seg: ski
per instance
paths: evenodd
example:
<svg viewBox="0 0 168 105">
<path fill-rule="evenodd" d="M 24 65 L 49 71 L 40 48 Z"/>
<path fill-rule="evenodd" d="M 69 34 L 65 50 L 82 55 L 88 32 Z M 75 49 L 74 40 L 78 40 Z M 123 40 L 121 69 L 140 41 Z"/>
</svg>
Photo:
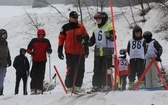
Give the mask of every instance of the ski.
<svg viewBox="0 0 168 105">
<path fill-rule="evenodd" d="M 85 96 L 86 95 L 92 97 L 90 96 L 94 96 L 98 94 L 98 92 L 94 92 L 89 91 L 85 92 L 76 92 L 72 94 L 80 96 Z"/>
</svg>

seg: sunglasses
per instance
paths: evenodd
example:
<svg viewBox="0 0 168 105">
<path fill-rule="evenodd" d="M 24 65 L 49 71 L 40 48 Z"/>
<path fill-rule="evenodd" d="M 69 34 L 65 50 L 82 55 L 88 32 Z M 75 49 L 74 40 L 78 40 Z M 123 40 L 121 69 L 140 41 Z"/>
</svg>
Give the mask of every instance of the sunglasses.
<svg viewBox="0 0 168 105">
<path fill-rule="evenodd" d="M 71 18 L 77 19 L 78 17 L 79 16 L 75 16 Z"/>
<path fill-rule="evenodd" d="M 95 19 L 100 19 L 104 18 L 100 15 L 98 15 L 93 18 Z"/>
</svg>

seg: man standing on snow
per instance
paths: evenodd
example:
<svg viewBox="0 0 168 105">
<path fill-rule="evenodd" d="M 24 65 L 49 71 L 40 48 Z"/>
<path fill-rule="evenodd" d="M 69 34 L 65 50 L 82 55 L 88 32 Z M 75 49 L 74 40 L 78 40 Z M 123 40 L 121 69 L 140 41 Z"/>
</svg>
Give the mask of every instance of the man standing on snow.
<svg viewBox="0 0 168 105">
<path fill-rule="evenodd" d="M 0 95 L 3 95 L 3 90 L 4 78 L 6 75 L 6 68 L 10 66 L 11 66 L 11 59 L 9 50 L 8 46 L 8 42 L 6 41 L 7 37 L 7 31 L 4 29 L 0 29 Z"/>
<path fill-rule="evenodd" d="M 89 36 L 85 28 L 82 24 L 78 23 L 78 15 L 76 11 L 71 11 L 69 15 L 69 23 L 68 23 L 64 25 L 63 26 L 59 35 L 58 50 L 58 57 L 62 60 L 64 59 L 63 50 L 63 45 L 65 48 L 66 60 L 67 68 L 65 83 L 66 86 L 68 91 L 70 92 L 74 91 L 78 92 L 82 91 L 81 88 L 81 87 L 83 83 L 84 74 L 85 70 L 85 57 L 87 57 L 89 52 L 88 50 L 88 46 L 87 48 L 86 43 L 89 38 Z M 76 77 L 75 83 L 74 85 L 76 86 L 73 86 L 75 75 Z"/>
<path fill-rule="evenodd" d="M 138 79 L 140 78 L 144 70 L 145 66 L 144 58 L 146 53 L 146 43 L 142 36 L 142 30 L 140 26 L 137 25 L 133 27 L 133 35 L 132 40 L 131 38 L 128 42 L 127 49 L 127 51 L 130 57 L 130 70 L 129 81 L 129 85 L 128 89 L 131 90 L 133 89 L 134 85 L 134 83 L 136 75 L 137 75 Z M 144 81 L 142 81 L 141 80 L 140 87 L 144 87 L 145 85 Z"/>
<path fill-rule="evenodd" d="M 95 47 L 94 68 L 93 70 L 94 74 L 92 79 L 92 83 L 93 87 L 92 90 L 93 92 L 98 91 L 107 91 L 112 89 L 112 86 L 110 77 L 107 73 L 107 70 L 111 68 L 109 67 L 112 67 L 112 56 L 114 48 L 114 47 L 113 43 L 115 39 L 113 33 L 113 28 L 109 22 L 108 24 L 108 17 L 107 13 L 103 12 L 97 12 L 94 16 L 95 21 L 96 19 L 97 25 L 94 29 L 91 37 L 88 42 L 88 45 L 91 46 L 95 45 Z"/>
<path fill-rule="evenodd" d="M 28 45 L 27 51 L 31 56 L 32 54 L 32 62 L 33 60 L 32 68 L 30 73 L 31 81 L 30 87 L 31 89 L 31 93 L 34 94 L 42 94 L 43 92 L 43 82 L 45 74 L 45 70 L 47 58 L 46 57 L 46 53 L 51 54 L 52 52 L 50 41 L 48 39 L 44 38 L 46 34 L 44 29 L 38 29 L 37 34 L 38 37 L 37 38 L 33 38 Z"/>
</svg>

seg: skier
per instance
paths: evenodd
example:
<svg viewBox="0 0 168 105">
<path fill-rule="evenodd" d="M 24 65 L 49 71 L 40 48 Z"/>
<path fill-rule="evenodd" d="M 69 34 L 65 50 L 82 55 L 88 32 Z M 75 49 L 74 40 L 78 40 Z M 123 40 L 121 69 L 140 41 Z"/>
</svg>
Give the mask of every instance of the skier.
<svg viewBox="0 0 168 105">
<path fill-rule="evenodd" d="M 16 78 L 15 91 L 15 95 L 18 94 L 19 90 L 19 85 L 21 78 L 23 81 L 23 95 L 27 95 L 27 80 L 29 73 L 29 69 L 30 65 L 29 67 L 29 62 L 26 56 L 25 57 L 26 49 L 22 48 L 20 49 L 20 53 L 19 55 L 15 57 L 14 61 L 13 66 L 16 70 Z"/>
<path fill-rule="evenodd" d="M 133 35 L 132 40 L 131 38 L 128 42 L 127 49 L 130 59 L 130 70 L 129 81 L 129 85 L 128 89 L 131 90 L 133 89 L 135 78 L 137 74 L 138 79 L 140 78 L 144 70 L 145 66 L 144 58 L 146 53 L 146 43 L 142 36 L 142 30 L 140 26 L 137 25 L 133 27 Z M 145 80 L 141 81 L 140 86 L 140 87 L 144 87 L 145 86 L 144 81 Z"/>
<path fill-rule="evenodd" d="M 147 52 L 145 56 L 146 62 L 146 67 L 147 67 L 151 60 L 152 59 L 154 58 L 157 61 L 161 62 L 160 55 L 161 57 L 163 50 L 162 52 L 162 47 L 159 43 L 159 42 L 154 39 L 152 39 L 152 33 L 149 31 L 145 31 L 143 34 L 144 40 L 145 38 L 147 48 Z M 156 87 L 160 86 L 158 84 L 159 77 L 158 79 L 158 74 L 156 68 L 154 64 L 152 64 L 152 65 L 148 71 L 145 76 L 145 83 L 147 88 L 152 87 Z"/>
<path fill-rule="evenodd" d="M 63 45 L 65 48 L 66 61 L 67 69 L 65 81 L 65 84 L 67 88 L 68 92 L 80 92 L 84 90 L 81 87 L 83 83 L 84 74 L 85 70 L 85 58 L 87 58 L 89 53 L 88 47 L 87 47 L 86 43 L 89 38 L 89 36 L 85 28 L 82 24 L 78 23 L 78 13 L 75 11 L 71 11 L 69 14 L 69 23 L 63 25 L 61 31 L 59 35 L 58 50 L 58 55 L 59 59 L 63 60 L 64 59 L 63 50 Z M 76 80 L 75 78 L 76 76 Z"/>
<path fill-rule="evenodd" d="M 122 85 L 122 90 L 126 90 L 126 86 L 127 82 L 126 80 L 128 75 L 129 75 L 129 63 L 126 57 L 127 57 L 126 54 L 127 50 L 125 49 L 121 49 L 120 52 L 120 56 L 118 57 L 119 67 L 118 66 L 119 71 L 120 81 Z"/>
<path fill-rule="evenodd" d="M 112 89 L 112 86 L 110 76 L 108 76 L 107 71 L 109 69 L 112 67 L 112 56 L 114 48 L 113 42 L 114 40 L 113 32 L 113 28 L 109 22 L 108 21 L 108 16 L 106 12 L 99 12 L 95 13 L 94 17 L 95 21 L 96 19 L 97 25 L 94 29 L 91 37 L 88 42 L 88 46 L 92 46 L 95 45 L 94 58 L 94 68 L 93 70 L 94 74 L 92 79 L 92 83 L 93 87 L 91 91 L 95 92 L 96 91 L 107 91 Z"/>
<path fill-rule="evenodd" d="M 11 66 L 11 59 L 9 50 L 8 46 L 8 42 L 6 41 L 7 37 L 7 31 L 4 29 L 0 29 L 0 96 L 3 95 L 3 91 L 4 79 L 6 75 L 6 71 L 7 67 Z"/>
<path fill-rule="evenodd" d="M 51 54 L 52 52 L 50 41 L 48 39 L 44 38 L 46 34 L 45 30 L 43 29 L 38 29 L 37 34 L 38 37 L 37 38 L 33 38 L 28 45 L 27 52 L 32 56 L 32 60 L 33 62 L 32 67 L 30 72 L 31 82 L 30 86 L 31 90 L 31 94 L 43 94 L 43 82 L 45 74 L 45 70 L 47 58 L 46 57 L 46 53 Z"/>
</svg>

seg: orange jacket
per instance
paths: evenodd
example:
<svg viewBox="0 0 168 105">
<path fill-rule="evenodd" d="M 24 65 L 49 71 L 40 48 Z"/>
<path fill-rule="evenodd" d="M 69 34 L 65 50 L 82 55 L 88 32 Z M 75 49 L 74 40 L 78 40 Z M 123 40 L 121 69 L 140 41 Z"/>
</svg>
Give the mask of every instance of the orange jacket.
<svg viewBox="0 0 168 105">
<path fill-rule="evenodd" d="M 70 22 L 64 25 L 63 26 L 59 35 L 59 39 L 58 46 L 64 46 L 65 48 L 65 53 L 68 54 L 75 54 L 73 55 L 85 54 L 84 48 L 81 42 L 76 39 L 76 36 L 79 35 L 86 36 L 88 40 L 89 38 L 89 36 L 84 26 L 83 25 L 78 23 L 77 25 L 77 23 L 75 24 Z"/>
</svg>

